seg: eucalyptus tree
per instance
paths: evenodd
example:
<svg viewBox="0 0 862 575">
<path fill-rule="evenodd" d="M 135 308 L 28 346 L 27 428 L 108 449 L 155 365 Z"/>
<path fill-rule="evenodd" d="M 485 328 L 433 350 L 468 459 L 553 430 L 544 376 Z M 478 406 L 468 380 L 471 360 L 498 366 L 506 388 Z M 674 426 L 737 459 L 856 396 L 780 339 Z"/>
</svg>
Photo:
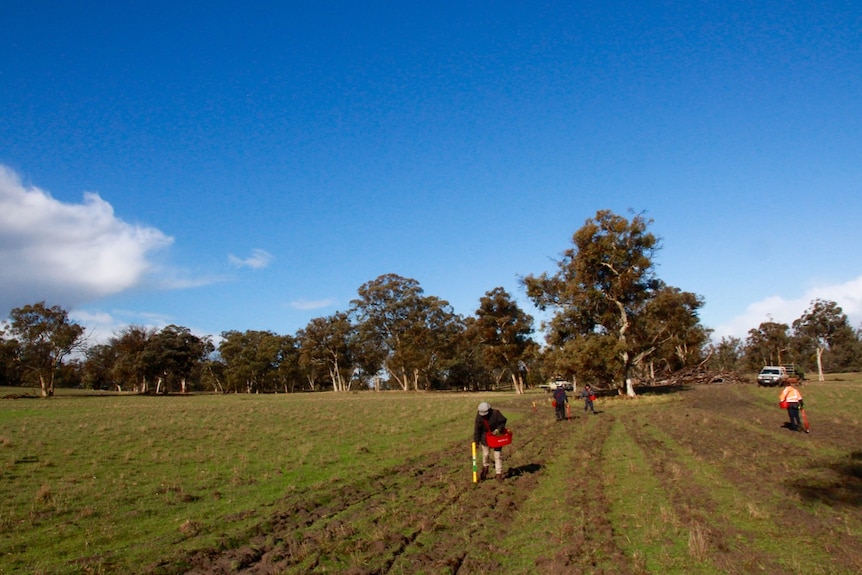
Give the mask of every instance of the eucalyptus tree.
<svg viewBox="0 0 862 575">
<path fill-rule="evenodd" d="M 504 288 L 498 287 L 487 292 L 480 300 L 480 304 L 475 314 L 476 320 L 470 323 L 469 329 L 473 330 L 481 347 L 484 365 L 501 376 L 509 376 L 517 393 L 522 394 L 525 390 L 525 361 L 536 346 L 531 337 L 533 329 L 533 318 L 521 309 Z"/>
<path fill-rule="evenodd" d="M 20 352 L 20 347 L 17 340 L 7 338 L 4 327 L 0 323 L 0 385 L 7 386 L 21 386 L 22 380 L 21 365 L 19 360 Z"/>
<path fill-rule="evenodd" d="M 113 369 L 118 357 L 116 349 L 109 344 L 101 344 L 90 346 L 85 352 L 86 360 L 82 367 L 82 381 L 85 388 L 92 389 L 101 389 L 116 388 L 118 391 L 122 389 L 115 381 L 113 375 Z"/>
<path fill-rule="evenodd" d="M 792 343 L 788 324 L 772 321 L 761 322 L 758 327 L 749 330 L 745 345 L 745 360 L 748 368 L 758 370 L 765 365 L 778 365 L 788 362 Z"/>
<path fill-rule="evenodd" d="M 143 393 L 149 392 L 149 383 L 158 377 L 158 366 L 148 362 L 150 341 L 157 332 L 156 328 L 133 325 L 129 325 L 117 333 L 109 340 L 108 345 L 114 350 L 115 356 L 111 371 L 112 380 L 120 390 L 129 389 Z"/>
<path fill-rule="evenodd" d="M 359 330 L 359 335 L 368 355 L 377 357 L 389 380 L 394 380 L 404 391 L 420 388 L 420 381 L 424 375 L 424 387 L 428 386 L 433 370 L 443 367 L 461 325 L 460 319 L 452 310 L 447 301 L 431 296 L 426 296 L 417 281 L 392 274 L 385 274 L 362 285 L 358 290 L 359 297 L 353 300 L 351 313 Z"/>
<path fill-rule="evenodd" d="M 281 387 L 285 393 L 291 393 L 295 391 L 298 382 L 302 381 L 302 369 L 300 363 L 300 342 L 298 338 L 290 335 L 279 335 L 280 345 L 278 364 L 276 376 Z"/>
<path fill-rule="evenodd" d="M 794 336 L 800 339 L 806 348 L 814 348 L 819 381 L 824 381 L 824 375 L 823 358 L 824 352 L 835 349 L 841 345 L 852 345 L 857 342 L 847 317 L 840 306 L 834 301 L 815 299 L 801 317 L 794 321 L 792 325 Z"/>
<path fill-rule="evenodd" d="M 724 371 L 733 371 L 738 370 L 745 351 L 743 342 L 741 338 L 730 336 L 725 336 L 717 343 L 709 344 L 707 348 L 709 355 L 709 365 L 716 369 Z"/>
<path fill-rule="evenodd" d="M 428 389 L 448 386 L 448 371 L 454 363 L 458 341 L 464 330 L 464 323 L 462 318 L 454 312 L 448 302 L 435 296 L 422 297 L 423 306 L 412 329 L 408 333 L 407 343 L 396 355 L 393 364 L 402 366 L 402 373 L 407 371 L 404 367 L 411 366 L 413 375 L 413 389 Z"/>
<path fill-rule="evenodd" d="M 226 391 L 263 392 L 273 392 L 279 382 L 279 366 L 285 352 L 286 339 L 270 331 L 248 330 L 244 332 L 234 331 L 222 332 L 218 351 L 224 365 L 224 376 L 226 380 Z"/>
<path fill-rule="evenodd" d="M 475 326 L 478 319 L 474 316 L 466 316 L 464 320 L 464 329 L 459 336 L 455 339 L 452 358 L 446 371 L 447 387 L 456 389 L 477 391 L 491 389 L 495 383 L 492 371 L 485 366 L 484 350 L 482 345 L 479 331 Z"/>
<path fill-rule="evenodd" d="M 540 310 L 554 312 L 547 324 L 548 357 L 560 371 L 583 374 L 599 383 L 610 380 L 625 386 L 627 395 L 635 395 L 631 375 L 634 368 L 656 351 L 662 332 L 656 329 L 656 317 L 660 316 L 656 299 L 666 287 L 656 276 L 654 258 L 659 246 L 659 239 L 647 230 L 651 222 L 638 213 L 629 220 L 606 210 L 600 210 L 573 234 L 573 246 L 564 252 L 553 275 L 528 276 L 522 279 L 528 295 Z M 695 311 L 696 306 L 689 304 L 688 312 Z"/>
<path fill-rule="evenodd" d="M 297 333 L 299 344 L 299 362 L 311 377 L 310 384 L 314 387 L 318 378 L 324 374 L 331 384 L 334 391 L 349 391 L 353 382 L 353 374 L 356 367 L 354 361 L 354 348 L 356 340 L 356 329 L 345 312 L 337 312 L 331 316 L 312 319 L 305 328 Z"/>
<path fill-rule="evenodd" d="M 710 331 L 700 323 L 698 312 L 704 303 L 703 298 L 693 293 L 683 291 L 678 288 L 667 286 L 661 281 L 652 296 L 645 304 L 641 321 L 636 323 L 633 332 L 644 349 L 650 351 L 642 356 L 648 363 L 651 378 L 655 379 L 655 369 L 658 365 L 666 374 L 699 363 L 703 357 L 703 352 L 708 340 Z"/>
<path fill-rule="evenodd" d="M 32 375 L 39 383 L 42 397 L 51 397 L 54 393 L 55 374 L 65 358 L 82 344 L 85 331 L 83 327 L 71 321 L 66 310 L 58 306 L 47 306 L 42 302 L 13 309 L 10 314 L 10 321 L 7 328 L 9 335 L 18 343 L 18 357 L 26 377 Z"/>
<path fill-rule="evenodd" d="M 193 375 L 199 375 L 202 364 L 207 355 L 213 350 L 213 346 L 209 338 L 201 338 L 192 334 L 188 328 L 174 325 L 169 325 L 157 332 L 149 339 L 144 355 L 144 360 L 152 367 L 156 374 L 156 393 L 174 391 L 178 386 L 181 393 L 186 393 L 189 389 L 189 381 Z"/>
</svg>

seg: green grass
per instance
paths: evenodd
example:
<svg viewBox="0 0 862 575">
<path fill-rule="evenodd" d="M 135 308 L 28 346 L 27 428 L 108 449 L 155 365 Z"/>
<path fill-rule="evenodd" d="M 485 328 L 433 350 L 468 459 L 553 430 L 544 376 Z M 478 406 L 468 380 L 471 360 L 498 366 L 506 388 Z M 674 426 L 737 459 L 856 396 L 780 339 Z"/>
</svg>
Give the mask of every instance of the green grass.
<svg viewBox="0 0 862 575">
<path fill-rule="evenodd" d="M 107 396 L 101 397 L 62 396 L 51 399 L 5 400 L 0 407 L 0 556 L 0 572 L 72 573 L 69 562 L 79 561 L 115 572 L 151 561 L 169 549 L 216 544 L 225 536 L 225 517 L 230 517 L 229 531 L 238 536 L 263 518 L 267 507 L 286 493 L 348 478 L 354 480 L 471 433 L 469 414 L 475 409 L 473 397 L 403 393 L 394 402 L 392 394 L 245 395 L 178 397 Z M 433 430 L 434 442 L 421 440 Z"/>
<path fill-rule="evenodd" d="M 695 522 L 686 524 L 680 520 L 659 481 L 651 472 L 648 460 L 621 423 L 616 423 L 612 429 L 604 449 L 606 485 L 610 493 L 612 522 L 618 527 L 618 544 L 629 553 L 635 563 L 648 573 L 719 573 L 701 555 L 702 526 Z"/>
<path fill-rule="evenodd" d="M 267 545 L 296 558 L 286 573 L 377 570 L 393 573 L 449 573 L 462 563 L 460 573 L 505 572 L 704 573 L 744 572 L 826 574 L 856 573 L 862 564 L 862 450 L 851 436 L 862 428 L 862 375 L 846 374 L 802 386 L 813 429 L 810 437 L 782 430 L 777 389 L 746 386 L 711 387 L 710 396 L 735 407 L 716 412 L 711 401 L 694 403 L 698 390 L 628 398 L 599 398 L 596 417 L 581 415 L 579 401 L 571 405 L 575 421 L 556 424 L 544 393 L 525 396 L 445 393 L 327 393 L 284 395 L 210 395 L 159 397 L 61 392 L 54 399 L 0 399 L 0 574 L 179 573 L 187 552 Z M 516 432 L 516 443 L 506 451 L 506 466 L 521 466 L 523 475 L 503 485 L 471 485 L 468 449 L 476 403 L 482 398 L 501 405 Z M 305 505 L 320 518 L 306 523 L 293 517 Z M 278 521 L 297 521 L 290 531 L 275 531 Z M 694 437 L 721 447 L 704 451 Z"/>
</svg>

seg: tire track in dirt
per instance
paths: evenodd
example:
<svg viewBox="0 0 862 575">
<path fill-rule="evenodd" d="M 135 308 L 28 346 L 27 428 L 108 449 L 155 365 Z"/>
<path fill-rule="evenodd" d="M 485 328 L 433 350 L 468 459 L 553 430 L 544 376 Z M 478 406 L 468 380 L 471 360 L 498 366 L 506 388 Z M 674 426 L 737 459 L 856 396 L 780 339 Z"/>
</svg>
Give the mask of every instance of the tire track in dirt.
<svg viewBox="0 0 862 575">
<path fill-rule="evenodd" d="M 569 460 L 568 474 L 573 478 L 565 495 L 565 506 L 576 511 L 572 520 L 564 525 L 553 546 L 559 549 L 553 556 L 537 562 L 538 572 L 549 574 L 565 573 L 602 575 L 606 574 L 631 575 L 639 572 L 633 562 L 617 544 L 617 533 L 609 520 L 611 504 L 603 488 L 605 483 L 603 475 L 603 449 L 616 418 L 608 413 L 582 422 L 578 417 L 573 438 L 569 436 L 567 443 L 576 445 Z"/>
<path fill-rule="evenodd" d="M 672 506 L 674 515 L 682 527 L 704 545 L 698 552 L 706 555 L 699 560 L 708 560 L 725 573 L 743 575 L 753 572 L 779 573 L 783 570 L 772 557 L 756 550 L 754 534 L 739 530 L 723 517 L 718 504 L 711 496 L 707 488 L 700 485 L 691 469 L 668 447 L 647 433 L 646 429 L 650 424 L 642 414 L 624 422 L 626 430 L 644 453 L 654 475 L 661 484 L 664 492 Z M 742 550 L 739 545 L 739 541 L 746 541 Z"/>
<path fill-rule="evenodd" d="M 230 573 L 259 574 L 323 572 L 336 556 L 349 558 L 347 568 L 337 567 L 340 572 L 355 574 L 383 574 L 408 564 L 412 573 L 428 569 L 433 572 L 478 572 L 492 566 L 501 527 L 507 525 L 518 508 L 519 490 L 529 489 L 542 465 L 541 458 L 552 457 L 554 443 L 546 440 L 546 425 L 528 413 L 517 427 L 517 447 L 508 462 L 510 478 L 502 485 L 471 486 L 464 444 L 451 445 L 441 451 L 415 458 L 398 468 L 386 470 L 365 480 L 339 482 L 332 487 L 290 494 L 276 505 L 280 508 L 245 538 L 245 542 L 224 542 L 224 548 L 196 552 L 155 567 L 151 572 L 219 575 Z"/>
<path fill-rule="evenodd" d="M 450 466 L 447 461 L 453 452 L 451 448 L 447 452 L 433 454 L 394 469 L 389 469 L 364 481 L 349 483 L 312 493 L 296 493 L 288 497 L 286 507 L 261 524 L 247 543 L 233 549 L 198 554 L 189 560 L 195 567 L 184 572 L 188 574 L 225 573 L 267 574 L 274 573 L 313 572 L 333 556 L 355 556 L 357 565 L 350 573 L 385 573 L 398 556 L 404 553 L 428 525 L 427 517 L 437 515 L 457 500 L 458 496 L 439 493 L 424 503 L 421 516 L 416 515 L 409 498 L 418 488 L 411 488 L 409 484 L 423 485 L 436 482 L 444 477 Z M 364 563 L 369 563 L 367 570 L 360 566 Z"/>
<path fill-rule="evenodd" d="M 463 490 L 463 496 L 441 514 L 431 529 L 432 535 L 425 540 L 418 538 L 416 547 L 422 548 L 409 550 L 392 567 L 392 572 L 420 572 L 481 573 L 500 569 L 500 558 L 512 551 L 501 547 L 500 541 L 505 539 L 511 528 L 514 516 L 518 512 L 526 494 L 537 484 L 547 463 L 563 446 L 550 440 L 559 429 L 549 422 L 545 414 L 523 406 L 501 406 L 507 414 L 521 411 L 522 418 L 515 426 L 515 442 L 504 450 L 504 467 L 507 477 L 503 484 L 487 481 Z M 452 529 L 452 521 L 466 522 L 466 527 Z"/>
<path fill-rule="evenodd" d="M 812 546 L 826 548 L 837 572 L 857 573 L 862 562 L 859 538 L 848 533 L 847 516 L 852 516 L 857 526 L 862 519 L 858 506 L 845 506 L 840 510 L 826 507 L 813 512 L 800 504 L 800 492 L 787 477 L 798 477 L 801 471 L 811 469 L 819 445 L 828 449 L 841 448 L 848 443 L 846 437 L 835 443 L 818 436 L 795 433 L 782 428 L 778 417 L 749 395 L 743 386 L 698 386 L 685 393 L 682 402 L 663 411 L 661 419 L 653 424 L 696 457 L 721 472 L 724 481 L 767 512 L 771 522 L 777 525 L 778 538 L 782 533 L 799 534 L 803 529 Z M 786 572 L 786 568 L 767 567 L 769 572 Z M 783 505 L 775 504 L 776 500 L 788 502 Z"/>
</svg>

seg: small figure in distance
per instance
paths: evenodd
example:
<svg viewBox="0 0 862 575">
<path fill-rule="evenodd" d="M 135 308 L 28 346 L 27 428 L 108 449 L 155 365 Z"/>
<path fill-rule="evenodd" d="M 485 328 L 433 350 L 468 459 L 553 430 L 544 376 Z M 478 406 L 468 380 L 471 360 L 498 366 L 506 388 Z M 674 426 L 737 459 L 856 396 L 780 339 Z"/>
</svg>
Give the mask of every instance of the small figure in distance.
<svg viewBox="0 0 862 575">
<path fill-rule="evenodd" d="M 483 402 L 478 405 L 478 412 L 475 419 L 474 432 L 474 441 L 482 446 L 482 469 L 479 477 L 480 481 L 488 477 L 490 453 L 493 452 L 496 480 L 503 481 L 502 448 L 490 448 L 487 443 L 486 433 L 491 433 L 495 435 L 504 435 L 507 421 L 506 417 L 498 410 L 494 409 L 487 402 Z"/>
<path fill-rule="evenodd" d="M 594 415 L 596 414 L 593 402 L 595 398 L 595 392 L 591 386 L 592 385 L 587 384 L 582 391 L 580 395 L 585 401 L 584 406 L 584 413 L 590 412 Z"/>
<path fill-rule="evenodd" d="M 779 403 L 786 402 L 790 423 L 790 428 L 794 431 L 802 431 L 802 426 L 800 418 L 800 408 L 804 406 L 802 395 L 790 382 L 782 391 L 779 397 Z"/>
<path fill-rule="evenodd" d="M 558 385 L 553 393 L 553 397 L 555 404 L 555 411 L 556 421 L 566 420 L 566 406 L 568 402 L 568 397 L 566 393 L 564 385 Z"/>
</svg>

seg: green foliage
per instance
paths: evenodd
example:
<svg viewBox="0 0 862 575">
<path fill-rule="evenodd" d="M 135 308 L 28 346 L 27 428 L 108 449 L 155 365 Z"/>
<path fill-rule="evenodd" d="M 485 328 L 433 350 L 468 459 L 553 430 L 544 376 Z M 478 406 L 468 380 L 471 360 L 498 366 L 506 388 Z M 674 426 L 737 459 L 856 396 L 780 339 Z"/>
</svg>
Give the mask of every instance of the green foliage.
<svg viewBox="0 0 862 575">
<path fill-rule="evenodd" d="M 534 343 L 531 338 L 533 318 L 524 312 L 501 286 L 488 292 L 480 300 L 480 306 L 476 313 L 476 321 L 469 323 L 469 336 L 479 343 L 484 366 L 493 372 L 498 380 L 503 377 L 511 377 L 517 390 L 523 394 L 525 382 L 526 362 L 536 351 Z"/>
<path fill-rule="evenodd" d="M 291 382 L 296 382 L 297 358 L 294 347 L 294 338 L 281 336 L 269 331 L 250 330 L 245 332 L 231 331 L 223 332 L 218 349 L 223 367 L 220 371 L 221 378 L 214 378 L 218 390 L 224 392 L 237 392 L 252 393 L 265 392 L 270 393 L 280 390 L 285 374 Z"/>
<path fill-rule="evenodd" d="M 39 383 L 43 397 L 53 396 L 54 392 L 55 376 L 64 358 L 78 347 L 84 334 L 84 328 L 70 321 L 66 310 L 58 306 L 47 307 L 45 301 L 13 309 L 10 314 L 10 321 L 8 331 L 11 338 L 17 341 L 18 360 L 25 369 L 24 376 L 32 375 Z"/>
<path fill-rule="evenodd" d="M 448 362 L 442 360 L 452 358 L 457 341 L 464 329 L 461 318 L 454 314 L 449 303 L 434 296 L 426 296 L 417 281 L 392 274 L 385 274 L 361 286 L 358 291 L 359 297 L 352 301 L 352 309 L 363 344 L 363 354 L 378 359 L 389 380 L 404 390 L 428 389 L 441 371 L 449 367 Z"/>
<path fill-rule="evenodd" d="M 639 214 L 629 220 L 603 209 L 573 235 L 573 247 L 565 251 L 557 263 L 558 271 L 555 275 L 528 276 L 523 280 L 528 295 L 540 309 L 554 311 L 548 325 L 547 341 L 552 351 L 549 356 L 559 375 L 589 376 L 598 384 L 615 381 L 620 386 L 629 382 L 633 369 L 645 374 L 647 362 L 669 370 L 697 361 L 708 332 L 700 325 L 696 311 L 704 304 L 701 297 L 665 285 L 655 274 L 654 257 L 660 242 L 648 229 L 651 222 Z M 627 393 L 634 394 L 630 384 Z"/>
<path fill-rule="evenodd" d="M 707 350 L 709 357 L 709 364 L 713 369 L 723 371 L 734 371 L 742 369 L 741 362 L 745 349 L 741 339 L 733 337 L 722 337 L 718 344 L 709 344 Z"/>
</svg>

